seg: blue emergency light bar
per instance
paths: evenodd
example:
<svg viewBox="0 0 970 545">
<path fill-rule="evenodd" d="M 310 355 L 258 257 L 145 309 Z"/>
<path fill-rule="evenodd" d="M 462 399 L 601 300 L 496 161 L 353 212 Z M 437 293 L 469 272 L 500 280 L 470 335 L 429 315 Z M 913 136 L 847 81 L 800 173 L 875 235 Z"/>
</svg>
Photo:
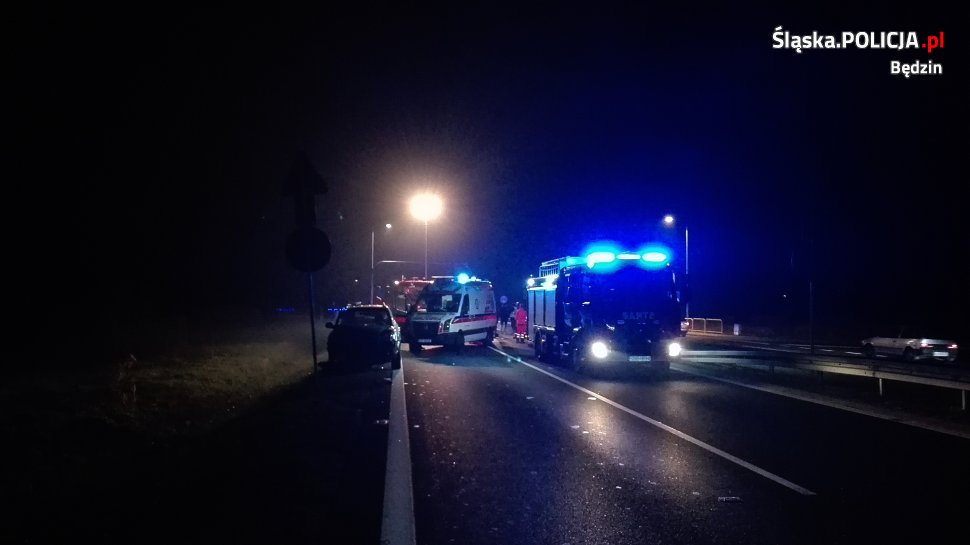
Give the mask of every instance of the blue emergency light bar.
<svg viewBox="0 0 970 545">
<path fill-rule="evenodd" d="M 651 244 L 644 247 L 638 252 L 620 251 L 616 249 L 616 245 L 608 243 L 601 243 L 588 249 L 585 262 L 589 269 L 605 271 L 613 270 L 620 266 L 635 264 L 648 269 L 659 269 L 665 267 L 671 261 L 672 253 L 666 246 L 658 244 Z"/>
<path fill-rule="evenodd" d="M 592 252 L 586 256 L 586 263 L 589 268 L 593 268 L 597 264 L 603 263 L 603 264 L 615 262 L 616 258 L 616 253 L 605 251 Z"/>
<path fill-rule="evenodd" d="M 576 265 L 585 264 L 587 268 L 595 272 L 611 272 L 620 267 L 636 265 L 642 268 L 651 270 L 662 269 L 669 265 L 674 254 L 667 246 L 657 243 L 652 243 L 642 247 L 639 252 L 621 251 L 622 245 L 611 241 L 601 241 L 586 247 L 585 257 L 564 257 L 543 262 L 540 266 L 539 277 L 528 279 L 527 284 L 530 287 L 554 288 L 556 274 L 564 268 Z"/>
</svg>

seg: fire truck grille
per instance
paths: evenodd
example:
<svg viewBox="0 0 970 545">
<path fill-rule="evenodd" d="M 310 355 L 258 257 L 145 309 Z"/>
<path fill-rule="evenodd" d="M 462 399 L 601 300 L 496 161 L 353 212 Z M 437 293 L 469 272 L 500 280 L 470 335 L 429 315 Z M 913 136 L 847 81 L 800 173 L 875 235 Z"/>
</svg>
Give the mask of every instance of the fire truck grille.
<svg viewBox="0 0 970 545">
<path fill-rule="evenodd" d="M 614 338 L 619 348 L 634 352 L 649 352 L 654 342 L 659 339 L 659 328 L 654 326 L 635 324 L 617 327 Z"/>
</svg>

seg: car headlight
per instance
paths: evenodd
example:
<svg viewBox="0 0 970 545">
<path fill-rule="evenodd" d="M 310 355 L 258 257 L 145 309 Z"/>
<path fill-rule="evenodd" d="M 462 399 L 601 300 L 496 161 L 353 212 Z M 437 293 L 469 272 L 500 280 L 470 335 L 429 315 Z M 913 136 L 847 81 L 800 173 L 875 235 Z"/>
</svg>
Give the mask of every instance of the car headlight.
<svg viewBox="0 0 970 545">
<path fill-rule="evenodd" d="M 682 351 L 682 347 L 680 343 L 676 342 L 671 342 L 668 346 L 668 353 L 669 357 L 678 357 Z"/>
<path fill-rule="evenodd" d="M 600 341 L 596 341 L 591 344 L 590 349 L 593 356 L 600 359 L 606 358 L 609 353 L 609 350 L 605 342 Z"/>
</svg>

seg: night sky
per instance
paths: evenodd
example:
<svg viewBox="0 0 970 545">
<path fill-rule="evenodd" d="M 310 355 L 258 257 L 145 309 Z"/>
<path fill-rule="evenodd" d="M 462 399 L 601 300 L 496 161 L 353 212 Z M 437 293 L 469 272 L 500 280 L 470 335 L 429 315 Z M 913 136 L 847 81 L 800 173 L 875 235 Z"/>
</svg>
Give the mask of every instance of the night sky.
<svg viewBox="0 0 970 545">
<path fill-rule="evenodd" d="M 282 243 L 294 226 L 293 207 L 281 189 L 296 155 L 305 151 L 330 187 L 317 201 L 317 222 L 334 243 L 332 262 L 315 276 L 322 304 L 367 298 L 371 231 L 376 229 L 376 260 L 424 261 L 423 226 L 407 215 L 407 197 L 421 189 L 436 190 L 445 200 L 445 215 L 429 226 L 431 273 L 450 274 L 460 269 L 492 279 L 500 293 L 520 298 L 524 280 L 543 260 L 578 253 L 593 239 L 608 238 L 635 244 L 660 237 L 680 250 L 682 239 L 658 228 L 661 215 L 671 212 L 690 227 L 691 314 L 752 322 L 807 321 L 808 279 L 815 285 L 816 318 L 821 327 L 851 326 L 875 334 L 898 325 L 928 325 L 943 335 L 966 339 L 968 294 L 967 127 L 966 43 L 956 16 L 931 3 L 807 9 L 755 8 L 586 3 L 584 7 L 374 3 L 354 10 L 321 6 L 314 11 L 289 8 L 43 5 L 7 16 L 8 103 L 14 140 L 7 200 L 7 244 L 18 285 L 14 307 L 57 328 L 98 328 L 117 321 L 153 321 L 223 309 L 240 315 L 305 304 L 305 278 L 286 264 Z M 778 24 L 797 34 L 857 31 L 947 32 L 944 50 L 804 50 L 772 49 L 772 32 Z M 942 62 L 944 75 L 905 78 L 888 74 L 892 59 Z M 378 277 L 422 274 L 420 263 L 409 270 L 378 269 Z"/>
</svg>

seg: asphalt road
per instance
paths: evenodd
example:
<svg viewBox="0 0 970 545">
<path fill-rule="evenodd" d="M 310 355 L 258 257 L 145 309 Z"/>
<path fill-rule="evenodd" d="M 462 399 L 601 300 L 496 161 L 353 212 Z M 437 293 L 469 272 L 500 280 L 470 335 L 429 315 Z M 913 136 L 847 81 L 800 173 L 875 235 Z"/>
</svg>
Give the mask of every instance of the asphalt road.
<svg viewBox="0 0 970 545">
<path fill-rule="evenodd" d="M 417 544 L 546 543 L 963 543 L 967 538 L 966 513 L 970 512 L 970 440 L 674 371 L 661 379 L 633 375 L 594 379 L 555 366 L 510 356 L 525 355 L 525 345 L 499 345 L 507 355 L 471 344 L 461 356 L 437 348 L 405 358 L 404 371 Z"/>
<path fill-rule="evenodd" d="M 64 430 L 60 443 L 79 452 L 106 454 L 78 460 L 76 466 L 37 465 L 29 454 L 43 451 L 30 434 L 13 433 L 5 476 L 43 466 L 51 470 L 4 482 L 0 494 L 7 506 L 0 517 L 0 543 L 60 543 L 74 541 L 106 543 L 413 543 L 430 544 L 741 543 L 965 543 L 967 535 L 966 513 L 970 512 L 970 432 L 954 434 L 924 429 L 914 416 L 907 424 L 758 390 L 740 383 L 766 380 L 764 372 L 710 377 L 696 374 L 711 367 L 680 365 L 664 379 L 636 376 L 592 378 L 528 358 L 531 347 L 499 340 L 499 352 L 469 344 L 461 356 L 435 347 L 416 358 L 407 353 L 401 372 L 352 366 L 324 369 L 209 434 L 159 442 L 119 435 L 106 427 L 76 426 Z M 877 397 L 872 384 L 828 380 L 797 384 L 801 393 L 821 384 L 884 410 L 897 403 L 905 385 L 890 384 L 888 402 Z M 927 413 L 949 411 L 963 430 L 970 430 L 966 413 L 951 408 L 958 399 L 920 388 L 905 397 Z M 30 430 L 30 420 L 8 430 Z M 691 349 L 703 348 L 701 341 L 688 339 Z"/>
</svg>

